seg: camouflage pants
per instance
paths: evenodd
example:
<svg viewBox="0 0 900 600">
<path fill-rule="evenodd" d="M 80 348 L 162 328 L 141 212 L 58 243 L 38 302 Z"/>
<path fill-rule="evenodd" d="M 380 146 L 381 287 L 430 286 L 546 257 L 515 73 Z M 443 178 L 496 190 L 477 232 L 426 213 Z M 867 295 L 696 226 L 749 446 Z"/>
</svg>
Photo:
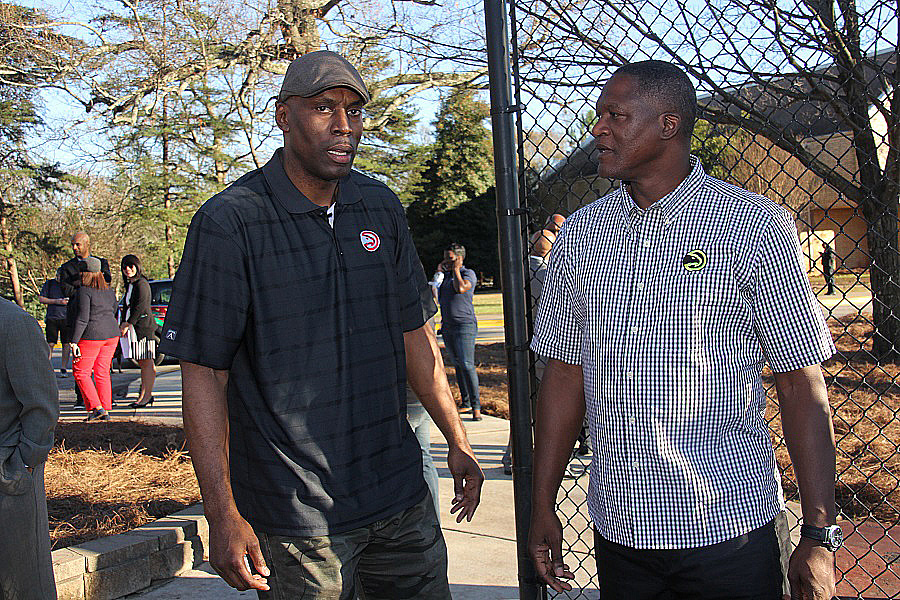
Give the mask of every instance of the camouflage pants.
<svg viewBox="0 0 900 600">
<path fill-rule="evenodd" d="M 258 593 L 261 600 L 295 600 L 318 599 L 341 600 L 399 600 L 403 599 L 446 600 L 451 599 L 447 575 L 447 552 L 430 494 L 417 504 L 391 517 L 351 531 L 330 536 L 302 537 L 277 536 L 256 531 L 271 575 L 267 578 L 271 591 Z"/>
</svg>

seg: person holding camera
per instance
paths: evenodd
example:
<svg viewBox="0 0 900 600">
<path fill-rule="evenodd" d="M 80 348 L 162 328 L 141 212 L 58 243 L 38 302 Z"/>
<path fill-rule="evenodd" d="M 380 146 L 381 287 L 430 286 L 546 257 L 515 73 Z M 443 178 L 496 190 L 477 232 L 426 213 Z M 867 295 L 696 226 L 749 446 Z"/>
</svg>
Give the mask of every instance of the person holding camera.
<svg viewBox="0 0 900 600">
<path fill-rule="evenodd" d="M 474 291 L 477 281 L 475 272 L 463 265 L 466 250 L 461 244 L 452 243 L 444 253 L 444 259 L 439 265 L 438 270 L 445 274 L 437 292 L 441 311 L 441 332 L 448 352 L 456 370 L 456 377 L 461 397 L 460 412 L 472 411 L 472 421 L 481 421 L 479 382 L 475 364 L 475 341 L 477 333 L 477 321 L 474 308 Z"/>
</svg>

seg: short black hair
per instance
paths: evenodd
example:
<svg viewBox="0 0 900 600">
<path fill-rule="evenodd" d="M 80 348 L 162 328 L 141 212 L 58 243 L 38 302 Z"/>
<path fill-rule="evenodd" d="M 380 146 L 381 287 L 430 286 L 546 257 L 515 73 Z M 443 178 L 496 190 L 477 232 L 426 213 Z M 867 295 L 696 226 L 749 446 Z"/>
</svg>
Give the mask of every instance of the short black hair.
<svg viewBox="0 0 900 600">
<path fill-rule="evenodd" d="M 626 75 L 639 81 L 639 88 L 644 96 L 650 98 L 680 115 L 682 122 L 682 132 L 688 141 L 691 136 L 697 116 L 697 104 L 695 88 L 685 72 L 677 66 L 668 62 L 657 60 L 648 60 L 625 64 L 615 71 L 614 75 Z"/>
<path fill-rule="evenodd" d="M 460 257 L 464 259 L 466 255 L 466 251 L 464 246 L 456 242 L 452 242 L 448 247 L 447 250 Z"/>
</svg>

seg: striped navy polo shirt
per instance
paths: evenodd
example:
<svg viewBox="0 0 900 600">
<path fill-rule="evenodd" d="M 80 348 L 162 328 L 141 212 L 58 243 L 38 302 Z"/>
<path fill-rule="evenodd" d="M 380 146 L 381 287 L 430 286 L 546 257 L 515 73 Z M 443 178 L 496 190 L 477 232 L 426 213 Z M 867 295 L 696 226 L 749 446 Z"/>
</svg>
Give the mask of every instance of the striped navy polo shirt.
<svg viewBox="0 0 900 600">
<path fill-rule="evenodd" d="M 279 150 L 263 168 L 250 172 L 204 204 L 192 220 L 168 309 L 160 351 L 186 361 L 229 372 L 228 392 L 231 480 L 237 507 L 254 528 L 276 535 L 307 536 L 339 533 L 361 527 L 411 507 L 426 495 L 420 449 L 405 417 L 405 358 L 403 333 L 421 327 L 434 310 L 427 284 L 399 200 L 386 186 L 355 171 L 340 181 L 332 228 L 324 209 L 306 199 L 287 178 Z"/>
</svg>

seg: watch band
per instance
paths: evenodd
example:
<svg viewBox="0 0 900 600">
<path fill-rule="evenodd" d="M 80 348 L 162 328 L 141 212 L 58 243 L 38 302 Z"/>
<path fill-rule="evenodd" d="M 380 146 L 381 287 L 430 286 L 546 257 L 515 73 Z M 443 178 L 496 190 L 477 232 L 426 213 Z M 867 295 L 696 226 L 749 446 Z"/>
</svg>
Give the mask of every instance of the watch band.
<svg viewBox="0 0 900 600">
<path fill-rule="evenodd" d="M 841 528 L 837 525 L 832 525 L 824 527 L 816 527 L 802 523 L 800 532 L 802 537 L 813 540 L 833 552 L 840 548 L 843 543 L 843 534 Z"/>
</svg>

